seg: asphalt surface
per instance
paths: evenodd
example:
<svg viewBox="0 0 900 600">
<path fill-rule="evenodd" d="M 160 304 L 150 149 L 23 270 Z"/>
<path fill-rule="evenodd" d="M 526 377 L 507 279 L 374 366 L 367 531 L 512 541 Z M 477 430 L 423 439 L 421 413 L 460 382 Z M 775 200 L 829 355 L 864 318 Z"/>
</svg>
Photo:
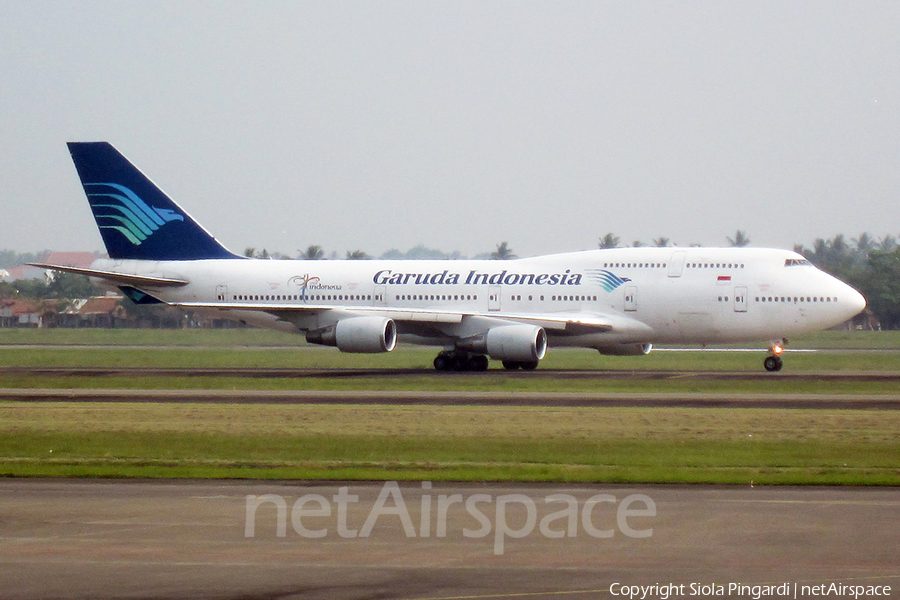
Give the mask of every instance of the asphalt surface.
<svg viewBox="0 0 900 600">
<path fill-rule="evenodd" d="M 30 389 L 0 388 L 0 400 L 35 402 L 112 402 L 273 404 L 314 404 L 459 405 L 581 407 L 651 407 L 718 408 L 849 409 L 900 410 L 900 394 L 832 394 L 812 393 L 796 394 L 724 392 L 707 393 L 685 392 L 662 393 L 642 392 L 526 392 L 446 391 L 296 390 L 205 390 L 183 389 L 164 390 L 94 389 Z"/>
<path fill-rule="evenodd" d="M 604 392 L 603 387 L 607 381 L 676 380 L 683 382 L 725 381 L 736 384 L 769 381 L 833 383 L 900 382 L 900 372 L 817 372 L 813 373 L 680 370 L 541 370 L 523 373 L 495 369 L 484 373 L 440 373 L 419 369 L 339 369 L 242 368 L 72 367 L 0 367 L 0 374 L 43 378 L 49 381 L 59 377 L 98 379 L 109 377 L 145 378 L 166 377 L 290 378 L 297 380 L 326 378 L 332 380 L 375 379 L 383 381 L 399 381 L 426 376 L 436 379 L 465 380 L 475 378 L 484 383 L 482 391 L 448 391 L 296 390 L 262 391 L 199 389 L 145 390 L 76 388 L 0 389 L 0 400 L 43 402 L 113 402 L 335 404 L 455 405 L 519 406 L 737 408 L 856 409 L 900 410 L 900 394 L 803 393 L 799 394 L 732 392 Z M 573 379 L 596 382 L 596 392 L 506 392 L 490 391 L 493 383 L 512 379 Z"/>
<path fill-rule="evenodd" d="M 619 487 L 605 486 L 448 484 L 400 483 L 396 488 L 379 483 L 164 482 L 0 480 L 0 597 L 7 599 L 206 598 L 229 599 L 509 599 L 616 598 L 620 585 L 684 584 L 682 596 L 704 597 L 721 585 L 722 596 L 752 598 L 752 585 L 785 585 L 799 597 L 814 597 L 804 585 L 891 586 L 890 597 L 898 597 L 900 586 L 900 488 Z M 569 507 L 568 502 L 546 500 L 555 494 L 570 494 L 575 512 L 561 516 L 553 513 Z M 279 535 L 279 501 L 284 501 L 283 535 Z M 728 590 L 729 583 L 749 586 L 744 594 Z M 529 503 L 535 512 L 534 527 L 528 532 Z M 645 597 L 663 598 L 658 588 Z M 439 509 L 456 494 L 459 501 Z"/>
<path fill-rule="evenodd" d="M 399 379 L 412 377 L 461 378 L 476 378 L 480 381 L 498 379 L 568 379 L 605 381 L 626 380 L 634 381 L 669 380 L 756 382 L 767 380 L 787 380 L 797 382 L 860 382 L 865 381 L 900 382 L 900 371 L 838 372 L 805 372 L 725 371 L 690 369 L 667 370 L 553 369 L 540 368 L 535 371 L 510 371 L 502 369 L 491 369 L 485 372 L 467 373 L 438 373 L 432 369 L 410 368 L 403 369 L 393 368 L 365 369 L 329 368 L 237 367 L 36 367 L 6 366 L 0 368 L 0 374 L 30 377 L 80 377 L 91 378 L 114 377 L 212 377 L 290 379 L 356 379 L 360 378 Z"/>
</svg>

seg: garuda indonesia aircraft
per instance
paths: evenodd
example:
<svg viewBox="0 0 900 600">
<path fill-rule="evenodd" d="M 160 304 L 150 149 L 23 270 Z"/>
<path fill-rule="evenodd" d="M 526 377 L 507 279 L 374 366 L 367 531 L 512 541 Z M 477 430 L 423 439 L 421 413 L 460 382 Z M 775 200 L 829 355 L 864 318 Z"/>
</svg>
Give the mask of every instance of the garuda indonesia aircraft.
<svg viewBox="0 0 900 600">
<path fill-rule="evenodd" d="M 232 254 L 107 142 L 69 144 L 70 151 L 109 256 L 86 269 L 44 264 L 37 266 L 95 277 L 116 287 L 137 304 L 161 303 L 208 312 L 258 326 L 304 334 L 308 342 L 359 353 L 390 352 L 399 341 L 442 347 L 433 364 L 437 370 L 486 370 L 492 357 L 509 369 L 535 369 L 549 346 L 585 347 L 610 355 L 644 355 L 657 343 L 769 342 L 770 350 L 763 364 L 770 372 L 782 368 L 781 351 L 786 337 L 831 327 L 858 314 L 866 304 L 860 292 L 814 267 L 798 253 L 775 249 L 725 248 L 633 248 L 593 250 L 513 260 L 327 261 L 249 259 Z"/>
</svg>

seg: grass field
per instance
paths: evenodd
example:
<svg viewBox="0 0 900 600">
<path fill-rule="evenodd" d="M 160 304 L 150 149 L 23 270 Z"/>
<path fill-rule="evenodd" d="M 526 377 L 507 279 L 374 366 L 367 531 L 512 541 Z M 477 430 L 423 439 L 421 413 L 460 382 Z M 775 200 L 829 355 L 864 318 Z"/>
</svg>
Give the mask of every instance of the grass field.
<svg viewBox="0 0 900 600">
<path fill-rule="evenodd" d="M 475 407 L 291 406 L 272 405 L 34 404 L 12 402 L 0 404 L 0 473 L 7 475 L 90 476 L 388 479 L 661 482 L 726 483 L 808 483 L 894 485 L 900 483 L 896 432 L 900 429 L 900 415 L 894 412 L 773 410 Z"/>
<path fill-rule="evenodd" d="M 133 367 L 248 367 L 379 369 L 421 369 L 429 375 L 436 349 L 402 346 L 391 353 L 370 355 L 343 354 L 333 348 L 307 346 L 300 336 L 253 329 L 218 330 L 44 330 L 0 329 L 0 366 Z M 792 341 L 785 356 L 786 370 L 793 372 L 840 371 L 900 371 L 900 332 L 839 331 L 822 333 Z M 749 347 L 755 352 L 671 352 L 663 347 L 647 356 L 630 357 L 602 356 L 593 350 L 552 348 L 540 365 L 541 370 L 576 369 L 593 371 L 616 370 L 666 370 L 693 369 L 759 372 L 766 353 L 764 344 Z M 815 352 L 790 353 L 792 349 L 820 349 Z M 499 363 L 492 361 L 492 368 L 499 368 Z M 440 384 L 434 378 L 429 384 Z"/>
<path fill-rule="evenodd" d="M 0 401 L 0 476 L 27 476 L 485 480 L 900 485 L 900 411 L 737 409 L 607 408 L 322 406 L 282 405 L 22 403 Z M 383 356 L 342 355 L 331 349 L 294 347 L 297 337 L 253 330 L 215 331 L 0 331 L 0 366 L 262 366 L 362 368 L 423 368 L 422 376 L 342 378 L 266 379 L 193 377 L 35 377 L 0 375 L 0 387 L 191 388 L 298 389 L 302 387 L 449 390 L 484 389 L 549 391 L 632 391 L 695 391 L 898 394 L 895 383 L 829 383 L 768 378 L 739 382 L 693 381 L 688 377 L 643 380 L 509 376 L 446 375 L 430 372 L 431 349 L 405 349 Z M 827 332 L 798 347 L 878 349 L 871 351 L 798 353 L 785 357 L 790 371 L 899 371 L 900 353 L 889 352 L 900 339 L 893 333 Z M 589 351 L 551 351 L 541 369 L 695 369 L 759 371 L 763 353 L 654 353 L 646 357 L 603 357 Z"/>
</svg>

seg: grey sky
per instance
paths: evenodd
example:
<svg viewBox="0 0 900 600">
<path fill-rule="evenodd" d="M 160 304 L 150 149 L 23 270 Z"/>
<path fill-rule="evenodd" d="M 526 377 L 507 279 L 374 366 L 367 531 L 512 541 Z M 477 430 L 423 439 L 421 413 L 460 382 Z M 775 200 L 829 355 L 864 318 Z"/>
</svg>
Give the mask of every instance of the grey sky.
<svg viewBox="0 0 900 600">
<path fill-rule="evenodd" d="M 723 245 L 737 228 L 747 230 L 755 246 L 787 247 L 840 233 L 900 234 L 900 2 L 174 2 L 0 2 L 0 179 L 3 185 L 0 249 L 94 250 L 103 248 L 64 145 L 65 141 L 109 140 L 233 251 L 250 246 L 290 253 L 314 243 L 340 254 L 358 248 L 373 254 L 419 244 L 476 255 L 507 239 L 519 256 L 594 248 L 599 237 L 611 230 L 628 243 L 664 236 L 679 244 Z"/>
</svg>

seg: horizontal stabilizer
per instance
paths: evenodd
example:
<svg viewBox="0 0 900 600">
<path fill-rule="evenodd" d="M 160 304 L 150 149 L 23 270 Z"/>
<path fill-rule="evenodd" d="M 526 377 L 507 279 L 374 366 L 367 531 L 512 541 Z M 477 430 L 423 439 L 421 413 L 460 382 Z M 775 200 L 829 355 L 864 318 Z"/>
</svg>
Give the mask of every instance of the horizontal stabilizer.
<svg viewBox="0 0 900 600">
<path fill-rule="evenodd" d="M 137 286 L 183 286 L 189 283 L 187 280 L 153 276 L 124 273 L 91 269 L 47 264 L 41 263 L 29 263 L 30 266 L 98 278 L 113 282 L 113 283 Z"/>
</svg>

